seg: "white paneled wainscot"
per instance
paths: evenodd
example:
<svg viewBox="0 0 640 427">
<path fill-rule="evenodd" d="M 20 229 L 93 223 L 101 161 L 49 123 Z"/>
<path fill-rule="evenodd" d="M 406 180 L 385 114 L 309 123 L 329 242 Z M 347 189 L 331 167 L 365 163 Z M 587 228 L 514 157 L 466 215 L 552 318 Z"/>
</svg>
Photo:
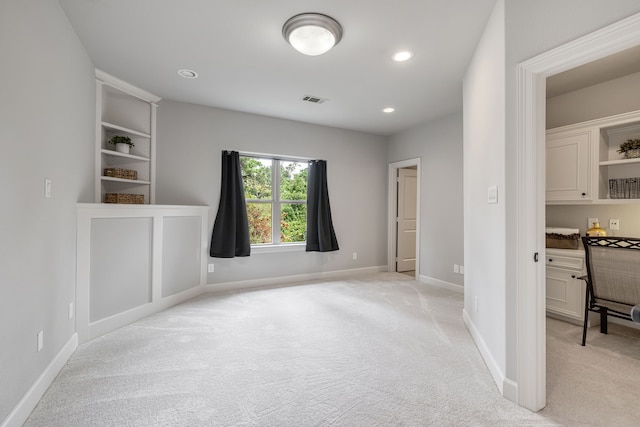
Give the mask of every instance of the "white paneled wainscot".
<svg viewBox="0 0 640 427">
<path fill-rule="evenodd" d="M 77 327 L 80 343 L 89 340 L 195 296 L 203 291 L 206 281 L 208 207 L 201 206 L 77 204 Z"/>
</svg>

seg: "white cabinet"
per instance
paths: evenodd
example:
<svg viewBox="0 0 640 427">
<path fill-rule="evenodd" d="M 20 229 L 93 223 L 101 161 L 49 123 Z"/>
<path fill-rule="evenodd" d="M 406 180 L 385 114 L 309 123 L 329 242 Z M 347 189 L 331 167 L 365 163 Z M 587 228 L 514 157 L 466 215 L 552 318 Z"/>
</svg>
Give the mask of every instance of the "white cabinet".
<svg viewBox="0 0 640 427">
<path fill-rule="evenodd" d="M 160 98 L 96 69 L 96 116 L 95 199 L 97 203 L 104 202 L 106 193 L 143 195 L 145 204 L 155 204 L 155 176 L 156 108 Z M 114 135 L 128 136 L 134 144 L 129 154 L 119 153 L 109 141 Z M 135 170 L 138 176 L 135 180 L 103 175 L 105 168 Z"/>
<path fill-rule="evenodd" d="M 559 316 L 564 319 L 582 322 L 584 318 L 584 309 L 586 285 L 583 280 L 577 279 L 586 274 L 584 258 L 584 251 L 580 250 L 546 249 L 546 308 L 548 313 Z"/>
<path fill-rule="evenodd" d="M 640 159 L 626 159 L 617 151 L 621 143 L 628 139 L 640 138 L 640 111 L 632 112 L 553 129 L 547 131 L 546 152 L 546 196 L 547 204 L 617 204 L 640 203 Z M 624 184 L 626 189 L 614 193 L 610 192 L 610 180 Z"/>
<path fill-rule="evenodd" d="M 592 151 L 594 136 L 594 131 L 590 128 L 559 132 L 548 135 L 546 143 L 546 197 L 547 201 L 558 200 L 568 201 L 585 200 L 592 200 Z"/>
</svg>

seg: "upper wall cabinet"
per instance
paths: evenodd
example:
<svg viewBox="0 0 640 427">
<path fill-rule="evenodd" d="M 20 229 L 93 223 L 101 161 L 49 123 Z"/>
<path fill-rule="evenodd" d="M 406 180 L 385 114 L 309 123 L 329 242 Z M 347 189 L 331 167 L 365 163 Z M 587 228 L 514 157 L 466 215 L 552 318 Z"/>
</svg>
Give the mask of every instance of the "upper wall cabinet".
<svg viewBox="0 0 640 427">
<path fill-rule="evenodd" d="M 107 202 L 155 204 L 156 109 L 160 98 L 101 71 L 96 69 L 96 118 L 95 199 L 96 203 Z M 115 145 L 108 143 L 114 135 L 128 137 L 133 145 L 128 153 L 117 150 Z"/>
<path fill-rule="evenodd" d="M 629 139 L 640 138 L 640 111 L 637 111 L 548 130 L 546 142 L 546 196 L 547 204 L 615 204 L 640 203 L 640 158 L 625 159 L 623 155 L 617 152 L 621 143 Z"/>
<path fill-rule="evenodd" d="M 591 128 L 585 129 L 574 129 L 548 134 L 546 144 L 546 201 L 592 201 L 592 184 L 591 180 L 592 162 L 592 149 L 594 136 Z"/>
</svg>

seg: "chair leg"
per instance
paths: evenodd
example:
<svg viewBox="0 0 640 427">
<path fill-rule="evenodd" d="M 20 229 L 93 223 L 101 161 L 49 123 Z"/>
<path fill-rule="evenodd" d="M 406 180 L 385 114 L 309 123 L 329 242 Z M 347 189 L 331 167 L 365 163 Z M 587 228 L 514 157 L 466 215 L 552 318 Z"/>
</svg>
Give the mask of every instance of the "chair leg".
<svg viewBox="0 0 640 427">
<path fill-rule="evenodd" d="M 601 308 L 600 311 L 600 322 L 601 320 L 600 328 L 600 332 L 603 334 L 608 334 L 607 313 L 607 309 L 605 308 Z"/>
<path fill-rule="evenodd" d="M 588 321 L 588 317 L 589 309 L 588 311 L 589 303 L 589 297 L 588 286 L 587 288 L 585 301 L 585 305 L 584 322 L 583 329 L 582 346 L 585 346 L 586 340 L 587 329 Z"/>
</svg>

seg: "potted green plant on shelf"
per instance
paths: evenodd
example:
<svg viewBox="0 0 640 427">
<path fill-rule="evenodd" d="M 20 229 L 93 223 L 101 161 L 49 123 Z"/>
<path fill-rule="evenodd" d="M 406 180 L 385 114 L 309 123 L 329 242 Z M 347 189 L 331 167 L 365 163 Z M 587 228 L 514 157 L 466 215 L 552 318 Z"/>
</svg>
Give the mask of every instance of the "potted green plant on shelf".
<svg viewBox="0 0 640 427">
<path fill-rule="evenodd" d="M 629 159 L 630 158 L 640 158 L 640 139 L 628 139 L 621 144 L 617 152 L 623 154 L 625 158 Z"/>
<path fill-rule="evenodd" d="M 128 136 L 123 136 L 117 135 L 109 139 L 108 143 L 115 145 L 116 151 L 127 154 L 130 152 L 130 148 L 135 146 L 135 145 Z"/>
</svg>

